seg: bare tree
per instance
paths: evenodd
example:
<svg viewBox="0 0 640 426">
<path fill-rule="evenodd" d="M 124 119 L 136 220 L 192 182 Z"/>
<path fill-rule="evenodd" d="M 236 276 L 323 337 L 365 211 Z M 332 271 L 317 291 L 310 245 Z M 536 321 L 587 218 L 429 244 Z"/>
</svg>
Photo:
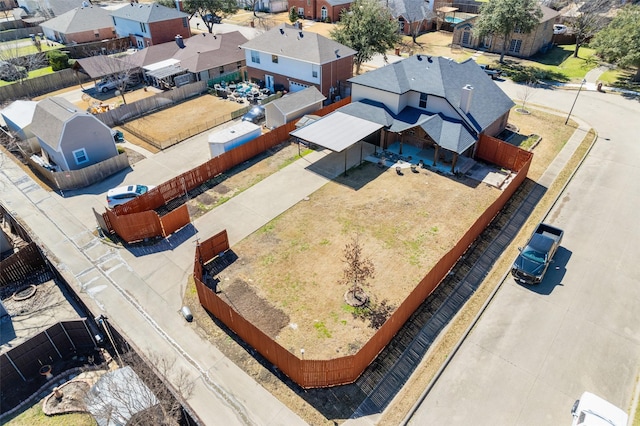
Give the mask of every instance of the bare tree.
<svg viewBox="0 0 640 426">
<path fill-rule="evenodd" d="M 45 54 L 40 51 L 36 53 L 25 54 L 25 52 L 32 43 L 37 47 L 36 41 L 29 42 L 17 39 L 9 43 L 4 44 L 0 49 L 0 79 L 7 81 L 16 81 L 23 82 L 28 76 L 29 71 L 42 68 L 48 65 L 48 61 Z"/>
<path fill-rule="evenodd" d="M 133 352 L 129 352 L 122 357 L 126 366 L 104 374 L 99 380 L 88 392 L 85 399 L 88 409 L 95 418 L 111 420 L 116 423 L 138 425 L 177 425 L 181 414 L 181 407 L 180 400 L 188 398 L 193 390 L 193 384 L 185 370 L 175 368 L 175 360 L 162 357 L 157 354 L 152 354 L 147 362 L 143 360 Z M 174 385 L 169 385 L 169 381 Z"/>
<path fill-rule="evenodd" d="M 520 86 L 519 95 L 522 101 L 522 107 L 517 111 L 519 112 L 526 113 L 530 112 L 526 108 L 526 102 L 534 95 L 536 86 L 536 82 L 532 81 L 528 81 L 524 84 Z"/>
<path fill-rule="evenodd" d="M 96 90 L 102 90 L 105 92 L 115 87 L 117 96 L 120 96 L 124 104 L 126 104 L 125 94 L 130 87 L 138 83 L 140 71 L 139 67 L 132 62 L 131 57 L 127 52 L 108 56 L 99 54 L 80 60 L 79 63 L 83 66 L 97 71 L 99 75 L 91 75 L 91 77 L 97 78 L 101 78 L 103 82 L 110 81 L 110 85 L 101 86 L 100 81 L 96 84 Z"/>
<path fill-rule="evenodd" d="M 349 287 L 347 294 L 347 303 L 353 306 L 362 306 L 368 301 L 368 297 L 362 288 L 367 282 L 367 280 L 375 278 L 375 268 L 371 260 L 363 255 L 362 251 L 362 247 L 359 240 L 359 235 L 356 234 L 352 241 L 346 245 L 343 253 L 345 266 L 343 273 L 342 283 Z"/>
<path fill-rule="evenodd" d="M 580 47 L 585 43 L 589 41 L 593 36 L 607 25 L 608 21 L 606 14 L 610 9 L 612 5 L 612 0 L 593 0 L 582 3 L 581 6 L 575 5 L 577 12 L 570 26 L 576 38 L 576 45 L 573 56 L 578 57 Z"/>
</svg>

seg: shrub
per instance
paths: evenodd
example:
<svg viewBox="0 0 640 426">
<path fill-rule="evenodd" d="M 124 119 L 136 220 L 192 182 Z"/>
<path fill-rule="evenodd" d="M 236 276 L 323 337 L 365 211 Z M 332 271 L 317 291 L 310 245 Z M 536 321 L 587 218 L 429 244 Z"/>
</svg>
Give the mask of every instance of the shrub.
<svg viewBox="0 0 640 426">
<path fill-rule="evenodd" d="M 69 68 L 69 58 L 67 54 L 62 52 L 58 50 L 52 50 L 47 53 L 47 57 L 51 66 L 54 71 L 59 71 L 63 69 Z"/>
</svg>

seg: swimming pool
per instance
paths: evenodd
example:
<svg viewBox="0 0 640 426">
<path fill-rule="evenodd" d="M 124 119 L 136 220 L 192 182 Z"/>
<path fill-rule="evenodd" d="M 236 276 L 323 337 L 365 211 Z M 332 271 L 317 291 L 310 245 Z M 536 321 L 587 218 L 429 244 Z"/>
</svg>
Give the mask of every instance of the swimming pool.
<svg viewBox="0 0 640 426">
<path fill-rule="evenodd" d="M 445 21 L 449 23 L 453 23 L 456 24 L 462 22 L 464 19 L 456 17 L 448 16 L 446 18 L 445 16 Z"/>
</svg>

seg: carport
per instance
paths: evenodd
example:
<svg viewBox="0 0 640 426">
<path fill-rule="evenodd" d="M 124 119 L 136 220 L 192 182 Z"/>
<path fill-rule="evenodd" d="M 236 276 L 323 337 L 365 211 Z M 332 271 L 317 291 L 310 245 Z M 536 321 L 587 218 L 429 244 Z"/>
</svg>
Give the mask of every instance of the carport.
<svg viewBox="0 0 640 426">
<path fill-rule="evenodd" d="M 383 125 L 343 113 L 339 111 L 335 111 L 319 120 L 313 122 L 303 127 L 290 132 L 290 135 L 297 138 L 299 143 L 300 140 L 315 144 L 322 147 L 338 153 L 344 151 L 344 171 L 345 177 L 347 170 L 347 149 L 356 143 L 361 141 L 360 160 L 362 164 L 362 140 L 381 129 Z"/>
</svg>

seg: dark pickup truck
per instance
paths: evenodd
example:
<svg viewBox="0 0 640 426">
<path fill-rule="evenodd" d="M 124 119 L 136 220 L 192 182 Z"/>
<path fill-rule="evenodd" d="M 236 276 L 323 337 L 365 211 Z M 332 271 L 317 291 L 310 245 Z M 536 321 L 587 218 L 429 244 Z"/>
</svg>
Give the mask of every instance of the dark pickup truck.
<svg viewBox="0 0 640 426">
<path fill-rule="evenodd" d="M 502 71 L 498 69 L 494 69 L 487 65 L 480 65 L 480 66 L 488 76 L 489 76 L 494 80 L 495 80 L 501 77 L 502 73 Z"/>
<path fill-rule="evenodd" d="M 561 244 L 563 233 L 561 229 L 542 223 L 540 223 L 524 248 L 520 248 L 520 253 L 516 259 L 512 267 L 511 272 L 517 281 L 526 284 L 539 284 L 542 280 L 548 268 L 557 249 Z"/>
</svg>

